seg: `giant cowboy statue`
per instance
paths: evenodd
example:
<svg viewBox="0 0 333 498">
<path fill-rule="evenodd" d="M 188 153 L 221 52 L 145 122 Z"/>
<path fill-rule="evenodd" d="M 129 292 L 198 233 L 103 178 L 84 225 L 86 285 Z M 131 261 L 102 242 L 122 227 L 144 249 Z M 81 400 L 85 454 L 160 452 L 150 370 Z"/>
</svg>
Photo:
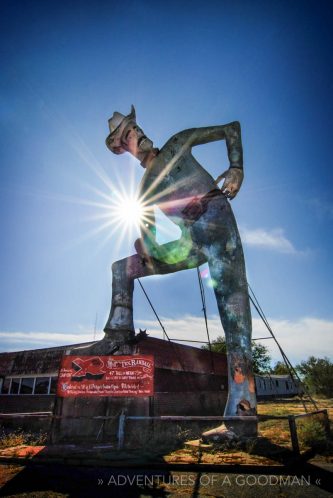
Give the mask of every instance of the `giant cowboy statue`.
<svg viewBox="0 0 333 498">
<path fill-rule="evenodd" d="M 224 125 L 187 129 L 172 136 L 161 149 L 156 148 L 136 122 L 134 106 L 127 117 L 116 111 L 109 121 L 110 133 L 105 141 L 107 146 L 115 155 L 128 152 L 138 159 L 145 170 L 139 190 L 139 198 L 144 206 L 145 214 L 141 229 L 141 238 L 135 242 L 136 254 L 114 263 L 112 267 L 113 274 L 111 311 L 105 327 L 105 337 L 102 341 L 109 353 L 124 354 L 131 353 L 134 336 L 133 309 L 134 279 L 151 275 L 171 273 L 195 267 L 208 262 L 219 312 L 226 338 L 228 367 L 228 399 L 223 416 L 239 416 L 256 415 L 256 403 L 251 354 L 251 317 L 244 260 L 242 246 L 235 219 L 228 199 L 233 199 L 240 189 L 243 178 L 243 162 L 240 125 L 237 121 Z M 197 161 L 192 154 L 192 147 L 218 140 L 225 140 L 230 166 L 216 181 Z M 180 229 L 182 234 L 179 240 L 160 245 L 156 241 L 154 206 L 158 206 Z M 257 426 L 252 417 L 246 423 L 232 420 L 206 433 L 207 437 L 230 432 L 237 435 L 256 434 Z M 224 182 L 221 189 L 217 186 L 223 177 Z"/>
</svg>

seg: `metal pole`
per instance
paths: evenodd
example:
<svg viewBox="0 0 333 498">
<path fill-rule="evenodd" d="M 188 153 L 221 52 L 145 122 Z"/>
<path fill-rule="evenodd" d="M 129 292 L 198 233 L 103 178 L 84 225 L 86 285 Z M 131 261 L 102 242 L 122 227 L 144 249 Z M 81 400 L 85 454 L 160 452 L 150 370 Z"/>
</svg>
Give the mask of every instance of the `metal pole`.
<svg viewBox="0 0 333 498">
<path fill-rule="evenodd" d="M 289 429 L 290 427 L 291 440 L 292 444 L 293 452 L 298 455 L 300 454 L 299 444 L 298 440 L 296 424 L 294 416 L 290 415 L 289 417 L 288 415 Z"/>
<path fill-rule="evenodd" d="M 125 431 L 125 426 L 126 416 L 124 411 L 122 411 L 119 417 L 118 434 L 118 450 L 122 449 L 124 445 Z"/>
</svg>

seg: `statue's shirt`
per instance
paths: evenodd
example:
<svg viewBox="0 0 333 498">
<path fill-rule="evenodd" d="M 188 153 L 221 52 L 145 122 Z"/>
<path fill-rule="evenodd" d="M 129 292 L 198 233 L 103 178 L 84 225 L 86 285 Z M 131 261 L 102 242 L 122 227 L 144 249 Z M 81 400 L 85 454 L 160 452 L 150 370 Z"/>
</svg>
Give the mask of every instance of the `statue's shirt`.
<svg viewBox="0 0 333 498">
<path fill-rule="evenodd" d="M 190 129 L 179 133 L 170 138 L 146 170 L 142 179 L 139 189 L 139 197 L 147 208 L 156 205 L 174 222 L 180 226 L 184 217 L 182 212 L 187 204 L 195 197 L 200 197 L 216 187 L 213 177 L 201 166 L 191 153 L 191 142 L 189 138 Z"/>
</svg>

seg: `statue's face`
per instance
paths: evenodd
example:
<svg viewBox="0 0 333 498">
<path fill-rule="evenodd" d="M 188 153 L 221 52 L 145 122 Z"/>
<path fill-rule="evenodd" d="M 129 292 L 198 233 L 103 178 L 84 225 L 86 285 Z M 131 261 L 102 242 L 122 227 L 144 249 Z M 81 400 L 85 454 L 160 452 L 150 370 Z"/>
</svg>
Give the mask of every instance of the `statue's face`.
<svg viewBox="0 0 333 498">
<path fill-rule="evenodd" d="M 124 150 L 130 152 L 134 156 L 141 160 L 145 155 L 153 149 L 153 142 L 148 138 L 140 127 L 139 128 L 134 121 L 130 121 L 124 129 L 121 138 L 121 148 Z"/>
</svg>

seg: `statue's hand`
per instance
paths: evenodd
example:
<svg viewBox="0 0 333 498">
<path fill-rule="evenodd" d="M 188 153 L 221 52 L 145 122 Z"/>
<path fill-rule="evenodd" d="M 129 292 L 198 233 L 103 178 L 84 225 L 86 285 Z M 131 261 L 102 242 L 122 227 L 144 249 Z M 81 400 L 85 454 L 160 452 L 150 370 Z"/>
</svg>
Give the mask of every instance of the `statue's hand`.
<svg viewBox="0 0 333 498">
<path fill-rule="evenodd" d="M 153 267 L 152 259 L 150 255 L 149 255 L 145 244 L 142 238 L 139 238 L 135 241 L 134 246 L 137 253 L 141 258 L 142 260 L 142 264 L 148 268 L 148 269 L 152 269 Z"/>
<path fill-rule="evenodd" d="M 139 238 L 135 241 L 134 246 L 137 253 L 137 254 L 143 257 L 147 257 L 148 255 L 148 253 L 145 245 L 142 238 Z"/>
<path fill-rule="evenodd" d="M 222 192 L 230 199 L 233 199 L 237 194 L 241 186 L 244 177 L 243 170 L 238 168 L 230 168 L 227 170 L 216 179 L 216 185 L 224 177 L 224 182 L 221 188 Z"/>
</svg>

